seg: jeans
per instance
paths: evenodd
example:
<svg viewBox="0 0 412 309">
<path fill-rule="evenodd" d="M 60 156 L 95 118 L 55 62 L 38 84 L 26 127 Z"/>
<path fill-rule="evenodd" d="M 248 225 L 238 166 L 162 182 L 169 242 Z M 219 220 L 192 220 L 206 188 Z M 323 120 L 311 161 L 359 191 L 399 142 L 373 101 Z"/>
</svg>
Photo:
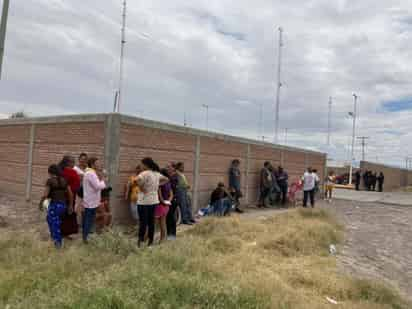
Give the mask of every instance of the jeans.
<svg viewBox="0 0 412 309">
<path fill-rule="evenodd" d="M 97 208 L 85 208 L 84 211 L 83 217 L 82 232 L 83 236 L 83 240 L 87 240 L 90 233 L 95 223 L 96 213 Z"/>
<path fill-rule="evenodd" d="M 166 218 L 167 230 L 167 235 L 170 236 L 176 236 L 176 215 L 177 203 L 174 199 L 172 202 L 172 204 L 169 208 L 169 211 Z"/>
<path fill-rule="evenodd" d="M 271 188 L 263 188 L 261 189 L 260 198 L 260 205 L 262 206 L 266 206 L 266 200 L 270 193 L 271 192 Z"/>
<path fill-rule="evenodd" d="M 288 185 L 286 184 L 287 185 L 282 185 L 280 186 L 281 200 L 281 201 L 284 206 L 287 202 Z"/>
<path fill-rule="evenodd" d="M 231 200 L 228 198 L 224 198 L 217 201 L 212 204 L 213 212 L 215 215 L 219 216 L 223 216 L 228 214 L 229 213 L 230 213 L 232 205 Z"/>
<path fill-rule="evenodd" d="M 62 243 L 62 235 L 61 230 L 62 216 L 65 214 L 66 210 L 66 206 L 64 203 L 60 202 L 54 202 L 52 201 L 48 207 L 47 220 L 51 237 L 55 244 L 55 245 L 60 247 Z"/>
<path fill-rule="evenodd" d="M 157 205 L 157 204 L 153 205 L 138 205 L 139 221 L 139 232 L 138 237 L 139 243 L 145 242 L 144 241 L 146 230 L 148 230 L 149 246 L 153 244 L 154 239 L 155 225 L 155 209 Z"/>
<path fill-rule="evenodd" d="M 308 198 L 310 197 L 310 200 L 312 208 L 315 206 L 315 189 L 313 189 L 309 191 L 304 191 L 304 196 L 303 207 L 307 207 Z"/>
<path fill-rule="evenodd" d="M 182 222 L 185 223 L 189 222 L 193 219 L 191 209 L 191 205 L 189 205 L 189 200 L 186 189 L 178 188 L 176 190 L 176 199 L 180 209 L 182 218 Z"/>
</svg>

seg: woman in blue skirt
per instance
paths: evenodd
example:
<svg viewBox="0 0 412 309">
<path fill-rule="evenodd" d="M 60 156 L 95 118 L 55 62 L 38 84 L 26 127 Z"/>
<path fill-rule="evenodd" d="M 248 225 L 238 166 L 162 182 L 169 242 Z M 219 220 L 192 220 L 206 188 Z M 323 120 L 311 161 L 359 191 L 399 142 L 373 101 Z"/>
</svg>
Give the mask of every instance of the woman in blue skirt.
<svg viewBox="0 0 412 309">
<path fill-rule="evenodd" d="M 43 209 L 44 202 L 47 200 L 49 201 L 47 209 L 47 220 L 51 236 L 55 246 L 59 250 L 62 246 L 62 235 L 61 231 L 62 217 L 66 214 L 66 210 L 69 214 L 73 213 L 73 194 L 65 179 L 61 176 L 60 171 L 57 165 L 51 165 L 48 169 L 49 178 L 46 183 L 44 193 L 40 203 L 40 208 Z"/>
</svg>

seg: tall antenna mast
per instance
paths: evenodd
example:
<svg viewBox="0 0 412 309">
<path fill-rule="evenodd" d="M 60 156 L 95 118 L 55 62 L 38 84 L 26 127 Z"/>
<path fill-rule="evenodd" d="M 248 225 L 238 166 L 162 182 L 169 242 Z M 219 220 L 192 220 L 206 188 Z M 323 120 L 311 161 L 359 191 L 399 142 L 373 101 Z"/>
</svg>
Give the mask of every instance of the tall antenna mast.
<svg viewBox="0 0 412 309">
<path fill-rule="evenodd" d="M 3 0 L 3 5 L 1 18 L 0 25 L 0 78 L 1 80 L 2 66 L 4 53 L 5 47 L 6 32 L 7 28 L 7 23 L 9 7 L 9 0 Z"/>
<path fill-rule="evenodd" d="M 280 26 L 278 29 L 279 33 L 279 38 L 278 57 L 278 61 L 277 82 L 277 90 L 276 99 L 275 120 L 275 136 L 274 141 L 276 144 L 280 141 L 278 139 L 279 129 L 279 119 L 280 99 L 280 91 L 282 86 L 281 79 L 281 71 L 282 51 L 283 43 L 282 38 L 283 30 Z"/>
<path fill-rule="evenodd" d="M 327 146 L 330 146 L 331 142 L 331 123 L 332 105 L 332 97 L 329 98 L 328 109 L 328 129 L 327 142 Z"/>
<path fill-rule="evenodd" d="M 121 34 L 121 48 L 120 59 L 119 80 L 118 89 L 116 95 L 117 101 L 115 98 L 114 112 L 120 113 L 120 109 L 122 101 L 123 95 L 123 81 L 124 53 L 126 41 L 126 25 L 127 9 L 126 0 L 124 0 L 123 3 L 122 25 Z"/>
</svg>

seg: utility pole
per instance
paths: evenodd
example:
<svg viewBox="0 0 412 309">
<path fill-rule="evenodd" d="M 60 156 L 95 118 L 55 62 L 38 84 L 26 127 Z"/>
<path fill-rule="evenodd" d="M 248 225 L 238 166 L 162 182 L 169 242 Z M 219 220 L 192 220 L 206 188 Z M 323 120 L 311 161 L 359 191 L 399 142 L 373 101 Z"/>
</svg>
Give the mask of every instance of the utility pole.
<svg viewBox="0 0 412 309">
<path fill-rule="evenodd" d="M 209 131 L 209 105 L 205 104 L 203 104 L 202 107 L 206 109 L 206 130 Z"/>
<path fill-rule="evenodd" d="M 330 146 L 331 142 L 331 124 L 332 106 L 332 97 L 329 98 L 328 109 L 328 129 L 327 142 L 327 146 Z"/>
<path fill-rule="evenodd" d="M 288 139 L 288 128 L 285 128 L 285 145 L 287 145 Z"/>
<path fill-rule="evenodd" d="M 264 140 L 264 126 L 263 111 L 264 113 L 263 107 L 263 103 L 260 104 L 259 122 L 259 140 L 261 137 L 263 142 Z"/>
<path fill-rule="evenodd" d="M 279 37 L 278 56 L 278 60 L 277 81 L 277 92 L 276 97 L 275 118 L 275 136 L 274 141 L 276 145 L 278 143 L 279 123 L 280 102 L 280 93 L 282 85 L 281 80 L 281 70 L 282 52 L 283 42 L 282 38 L 283 30 L 280 26 L 278 29 L 279 33 Z"/>
<path fill-rule="evenodd" d="M 357 102 L 358 96 L 355 94 L 353 94 L 354 100 L 354 110 L 352 114 L 353 118 L 353 127 L 352 142 L 350 167 L 349 176 L 349 185 L 353 184 L 352 183 L 352 174 L 353 170 L 354 152 L 355 144 L 356 126 L 357 108 Z"/>
<path fill-rule="evenodd" d="M 120 113 L 120 109 L 122 101 L 123 95 L 123 85 L 124 57 L 124 53 L 126 41 L 126 27 L 127 7 L 126 0 L 124 0 L 123 3 L 122 23 L 121 36 L 121 47 L 120 60 L 119 77 L 119 81 L 118 88 L 116 96 L 117 100 L 115 102 L 114 108 L 114 112 Z"/>
<path fill-rule="evenodd" d="M 365 153 L 366 147 L 367 145 L 366 140 L 370 138 L 369 137 L 364 136 L 358 137 L 356 138 L 362 141 L 361 146 L 362 144 L 362 161 L 365 161 Z"/>
<path fill-rule="evenodd" d="M 0 26 L 0 79 L 1 81 L 2 73 L 2 65 L 4 56 L 5 44 L 7 25 L 9 6 L 9 0 L 3 0 L 3 5 L 1 21 Z"/>
</svg>

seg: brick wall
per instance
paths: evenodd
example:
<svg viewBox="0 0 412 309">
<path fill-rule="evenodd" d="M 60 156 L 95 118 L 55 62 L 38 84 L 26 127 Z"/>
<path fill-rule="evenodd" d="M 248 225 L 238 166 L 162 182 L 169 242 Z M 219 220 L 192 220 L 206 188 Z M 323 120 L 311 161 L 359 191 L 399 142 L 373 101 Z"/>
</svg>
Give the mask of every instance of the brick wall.
<svg viewBox="0 0 412 309">
<path fill-rule="evenodd" d="M 44 219 L 43 214 L 39 214 L 36 206 L 47 178 L 47 167 L 53 163 L 57 163 L 65 154 L 77 157 L 82 151 L 102 159 L 106 163 L 110 178 L 110 183 L 113 187 L 112 206 L 115 219 L 121 223 L 130 220 L 127 204 L 123 201 L 124 186 L 129 176 L 133 173 L 136 166 L 143 157 L 151 155 L 162 167 L 172 161 L 181 161 L 185 163 L 186 175 L 193 189 L 194 204 L 199 208 L 206 205 L 211 192 L 219 181 L 228 182 L 228 171 L 231 161 L 236 158 L 241 160 L 242 180 L 242 189 L 245 195 L 244 203 L 254 203 L 257 199 L 259 180 L 259 173 L 265 161 L 271 161 L 275 166 L 283 165 L 289 173 L 291 182 L 298 180 L 307 165 L 317 169 L 323 180 L 326 160 L 325 155 L 300 149 L 279 147 L 254 141 L 175 126 L 125 116 L 113 115 L 88 115 L 0 121 L 0 167 L 2 171 L 0 175 L 0 196 L 12 196 L 15 202 L 2 207 L 0 216 L 7 216 L 32 222 Z M 25 198 L 29 198 L 29 202 L 25 202 Z"/>
</svg>

